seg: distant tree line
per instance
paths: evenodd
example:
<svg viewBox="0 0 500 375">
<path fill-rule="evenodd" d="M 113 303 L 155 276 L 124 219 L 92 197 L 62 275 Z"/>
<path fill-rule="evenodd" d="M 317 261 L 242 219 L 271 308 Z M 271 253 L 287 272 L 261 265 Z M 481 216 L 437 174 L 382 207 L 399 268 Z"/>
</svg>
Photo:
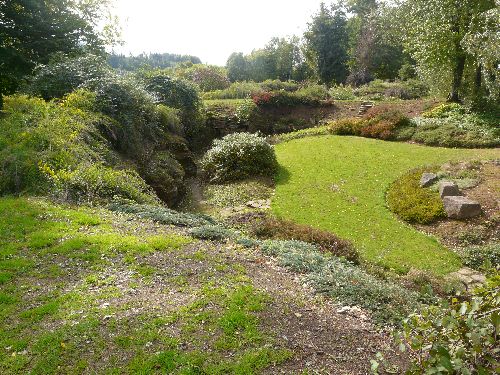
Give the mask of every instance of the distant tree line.
<svg viewBox="0 0 500 375">
<path fill-rule="evenodd" d="M 437 92 L 448 95 L 449 101 L 459 101 L 465 98 L 486 98 L 498 100 L 500 93 L 499 77 L 500 71 L 500 0 L 465 0 L 461 1 L 443 0 L 403 0 L 399 1 L 367 0 L 338 0 L 330 5 L 321 4 L 319 11 L 312 17 L 304 34 L 300 37 L 274 38 L 263 48 L 254 50 L 248 55 L 237 52 L 231 54 L 227 61 L 228 78 L 232 81 L 263 81 L 267 79 L 294 80 L 312 80 L 328 85 L 342 84 L 361 85 L 375 79 L 409 79 L 417 76 L 425 81 Z"/>
<path fill-rule="evenodd" d="M 201 64 L 201 61 L 199 57 L 188 55 L 184 55 L 165 53 L 148 53 L 150 54 L 143 53 L 137 56 L 112 53 L 108 58 L 108 63 L 114 68 L 129 71 L 137 70 L 142 68 L 159 69 L 171 68 L 181 63 Z"/>
</svg>

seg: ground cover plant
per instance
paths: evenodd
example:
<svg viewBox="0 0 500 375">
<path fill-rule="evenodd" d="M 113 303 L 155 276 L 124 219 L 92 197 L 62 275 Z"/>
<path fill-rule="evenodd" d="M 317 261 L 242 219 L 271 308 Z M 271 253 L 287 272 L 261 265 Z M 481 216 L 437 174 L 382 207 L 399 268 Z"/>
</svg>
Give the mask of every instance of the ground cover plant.
<svg viewBox="0 0 500 375">
<path fill-rule="evenodd" d="M 410 169 L 429 164 L 441 164 L 452 159 L 499 158 L 499 150 L 458 150 L 439 148 L 430 148 L 411 144 L 387 142 L 353 137 L 320 136 L 293 140 L 275 145 L 279 163 L 282 167 L 277 178 L 276 194 L 272 201 L 272 209 L 279 216 L 335 233 L 341 237 L 352 241 L 364 259 L 405 274 L 412 267 L 443 275 L 459 268 L 461 263 L 459 257 L 441 245 L 435 240 L 400 222 L 386 207 L 385 193 L 391 183 Z"/>
<path fill-rule="evenodd" d="M 446 216 L 443 204 L 438 192 L 427 188 L 420 187 L 420 178 L 424 172 L 435 172 L 438 168 L 419 168 L 404 175 L 391 184 L 387 192 L 387 207 L 402 219 L 409 222 L 424 224 L 428 224 Z"/>
<path fill-rule="evenodd" d="M 421 116 L 410 119 L 399 111 L 389 106 L 382 104 L 373 108 L 360 118 L 356 117 L 343 118 L 329 124 L 329 130 L 332 134 L 343 135 L 354 135 L 387 140 L 410 141 L 432 146 L 471 148 L 494 147 L 500 145 L 500 133 L 497 116 L 493 113 L 486 113 L 468 112 L 465 107 L 455 103 L 451 104 L 443 103 L 425 112 Z"/>
</svg>

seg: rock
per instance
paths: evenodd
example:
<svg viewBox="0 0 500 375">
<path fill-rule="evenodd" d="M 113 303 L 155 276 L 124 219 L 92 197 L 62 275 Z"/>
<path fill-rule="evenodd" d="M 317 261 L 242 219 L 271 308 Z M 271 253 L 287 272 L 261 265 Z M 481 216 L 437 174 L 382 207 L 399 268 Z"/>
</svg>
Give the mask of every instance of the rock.
<svg viewBox="0 0 500 375">
<path fill-rule="evenodd" d="M 460 192 L 458 186 L 454 182 L 446 181 L 442 181 L 439 185 L 439 191 L 441 198 L 445 197 L 446 196 L 459 196 Z"/>
<path fill-rule="evenodd" d="M 462 196 L 445 196 L 443 199 L 444 208 L 449 218 L 460 219 L 464 219 L 473 217 L 481 214 L 481 207 L 479 203 Z"/>
<path fill-rule="evenodd" d="M 457 280 L 461 282 L 466 288 L 468 290 L 472 289 L 486 282 L 486 276 L 475 270 L 465 267 L 461 269 L 448 275 L 448 278 Z"/>
<path fill-rule="evenodd" d="M 436 174 L 432 173 L 423 173 L 420 180 L 420 186 L 423 187 L 428 187 L 432 185 L 433 183 L 437 181 L 438 177 Z"/>
</svg>

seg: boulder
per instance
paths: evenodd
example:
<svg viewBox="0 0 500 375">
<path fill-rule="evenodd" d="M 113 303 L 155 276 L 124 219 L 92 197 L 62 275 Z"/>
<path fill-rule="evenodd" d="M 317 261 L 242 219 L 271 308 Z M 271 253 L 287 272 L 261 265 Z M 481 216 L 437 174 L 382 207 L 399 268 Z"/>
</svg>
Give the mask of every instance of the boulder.
<svg viewBox="0 0 500 375">
<path fill-rule="evenodd" d="M 460 191 L 456 183 L 449 181 L 441 181 L 439 185 L 439 191 L 441 198 L 445 197 L 446 196 L 458 196 L 460 195 Z"/>
<path fill-rule="evenodd" d="M 481 207 L 479 203 L 462 196 L 445 196 L 443 199 L 444 208 L 449 218 L 460 219 L 464 219 L 473 217 L 481 214 Z"/>
<path fill-rule="evenodd" d="M 423 173 L 420 180 L 420 186 L 423 187 L 428 187 L 438 180 L 438 176 L 436 174 L 432 173 Z"/>
</svg>

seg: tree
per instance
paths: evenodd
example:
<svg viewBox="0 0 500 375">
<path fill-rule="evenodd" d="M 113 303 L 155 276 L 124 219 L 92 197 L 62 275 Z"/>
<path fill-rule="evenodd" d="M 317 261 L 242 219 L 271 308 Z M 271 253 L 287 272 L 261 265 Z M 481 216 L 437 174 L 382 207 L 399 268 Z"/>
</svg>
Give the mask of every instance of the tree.
<svg viewBox="0 0 500 375">
<path fill-rule="evenodd" d="M 250 79 L 249 64 L 248 60 L 241 52 L 237 53 L 235 52 L 230 55 L 228 59 L 226 64 L 227 72 L 228 77 L 231 82 L 242 81 L 246 81 Z"/>
<path fill-rule="evenodd" d="M 348 46 L 349 38 L 347 28 L 347 21 L 345 11 L 339 7 L 333 6 L 329 9 L 322 3 L 319 12 L 313 18 L 304 36 L 306 41 L 306 57 L 311 65 L 316 71 L 318 76 L 323 83 L 328 84 L 345 82 L 348 72 Z"/>
<path fill-rule="evenodd" d="M 116 30 L 111 26 L 107 26 L 99 33 L 98 26 L 105 16 L 103 11 L 108 5 L 108 1 L 94 0 L 47 0 L 43 1 L 23 0 L 0 1 L 0 95 L 13 93 L 18 87 L 23 77 L 28 74 L 38 64 L 45 64 L 49 62 L 52 54 L 58 52 L 70 55 L 81 54 L 83 50 L 89 50 L 95 53 L 103 53 L 104 45 L 115 40 Z"/>
<path fill-rule="evenodd" d="M 437 88 L 448 87 L 448 99 L 455 102 L 460 101 L 463 90 L 464 75 L 467 66 L 473 66 L 476 72 L 479 68 L 480 62 L 477 54 L 472 50 L 465 47 L 466 37 L 475 30 L 479 29 L 480 15 L 496 7 L 494 0 L 406 0 L 399 9 L 400 28 L 405 48 L 416 61 L 419 73 Z M 481 78 L 475 85 L 481 85 Z"/>
</svg>

